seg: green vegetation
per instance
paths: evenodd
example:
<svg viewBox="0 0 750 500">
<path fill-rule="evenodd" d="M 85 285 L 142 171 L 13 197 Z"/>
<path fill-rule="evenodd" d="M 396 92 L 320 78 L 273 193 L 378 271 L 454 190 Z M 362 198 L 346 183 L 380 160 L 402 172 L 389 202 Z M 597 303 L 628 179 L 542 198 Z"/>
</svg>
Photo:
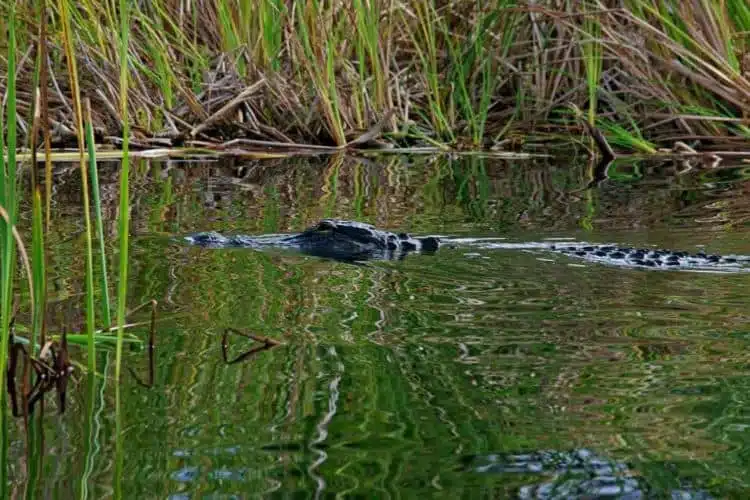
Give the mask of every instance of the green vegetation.
<svg viewBox="0 0 750 500">
<path fill-rule="evenodd" d="M 456 148 L 508 147 L 580 135 L 581 123 L 567 112 L 570 103 L 586 111 L 586 119 L 623 151 L 649 152 L 660 146 L 670 148 L 678 141 L 703 141 L 704 148 L 732 148 L 750 138 L 750 122 L 745 114 L 750 100 L 750 10 L 745 0 L 718 2 L 684 2 L 677 0 L 628 0 L 621 9 L 611 9 L 602 1 L 521 3 L 511 0 L 472 2 L 361 0 L 339 3 L 314 0 L 303 2 L 222 0 L 215 2 L 157 0 L 150 2 L 105 2 L 61 0 L 46 9 L 49 20 L 48 40 L 55 79 L 49 85 L 55 144 L 73 144 L 77 128 L 76 107 L 65 62 L 66 32 L 76 33 L 71 43 L 80 65 L 80 94 L 92 101 L 93 125 L 99 140 L 120 145 L 127 111 L 132 118 L 132 145 L 142 147 L 202 145 L 239 138 L 284 143 L 343 145 L 383 121 L 380 139 L 403 146 L 430 144 Z M 42 17 L 30 2 L 18 4 L 18 46 L 27 47 L 37 34 Z M 122 109 L 121 47 L 126 40 L 129 51 L 127 109 Z M 34 67 L 27 59 L 19 69 L 21 89 L 30 86 Z M 23 91 L 17 102 L 22 113 L 31 108 L 29 94 Z M 132 21 L 123 33 L 117 21 L 126 8 Z M 0 7 L 2 18 L 8 18 L 11 1 Z"/>
<path fill-rule="evenodd" d="M 16 251 L 13 235 L 16 223 L 17 191 L 16 173 L 15 164 L 16 134 L 16 89 L 15 81 L 16 57 L 15 10 L 12 4 L 8 16 L 7 38 L 8 44 L 7 67 L 7 114 L 8 118 L 7 131 L 8 159 L 4 161 L 4 154 L 0 154 L 0 206 L 4 215 L 0 221 L 0 239 L 2 243 L 2 261 L 0 261 L 0 416 L 2 420 L 0 428 L 0 462 L 8 465 L 9 435 L 6 387 L 6 371 L 10 341 L 11 320 L 15 273 Z M 6 140 L 4 122 L 5 109 L 0 105 L 0 151 L 4 151 Z M 7 499 L 8 467 L 4 466 L 0 472 L 0 493 Z"/>
<path fill-rule="evenodd" d="M 121 484 L 123 473 L 123 435 L 121 391 L 121 372 L 127 297 L 129 240 L 129 159 L 128 154 L 129 148 L 128 82 L 129 10 L 128 0 L 120 0 L 120 35 L 119 39 L 120 87 L 119 99 L 123 137 L 122 147 L 123 155 L 120 173 L 119 200 L 120 213 L 118 231 L 120 244 L 119 249 L 118 297 L 117 310 L 117 337 L 115 367 L 116 446 L 115 485 L 115 494 L 117 498 L 123 498 Z"/>
<path fill-rule="evenodd" d="M 96 148 L 90 100 L 81 98 L 77 59 L 81 56 L 76 50 L 72 26 L 79 13 L 74 3 L 58 0 L 55 20 L 60 23 L 63 51 L 77 142 L 85 234 L 84 310 L 86 335 L 67 334 L 63 325 L 63 335 L 46 335 L 47 286 L 45 232 L 50 230 L 51 154 L 49 75 L 55 73 L 54 65 L 61 61 L 48 59 L 47 16 L 49 7 L 46 0 L 33 1 L 31 13 L 37 13 L 38 25 L 25 36 L 35 58 L 24 58 L 32 73 L 31 92 L 20 90 L 23 84 L 16 80 L 18 55 L 18 19 L 24 19 L 24 13 L 17 12 L 15 2 L 10 3 L 7 14 L 7 73 L 4 79 L 7 108 L 0 110 L 0 151 L 8 153 L 0 155 L 0 237 L 2 244 L 0 275 L 0 354 L 0 414 L 2 421 L 0 444 L 2 470 L 0 497 L 7 498 L 7 479 L 9 459 L 8 408 L 12 408 L 14 416 L 22 416 L 27 433 L 27 447 L 32 456 L 39 457 L 39 415 L 44 411 L 34 413 L 35 405 L 40 402 L 43 408 L 45 393 L 52 391 L 57 393 L 59 410 L 64 411 L 67 379 L 77 362 L 69 359 L 68 344 L 87 345 L 87 371 L 90 383 L 89 397 L 94 398 L 97 383 L 96 347 L 116 341 L 118 378 L 125 323 L 125 294 L 120 291 L 118 309 L 118 336 L 112 338 L 105 329 L 97 331 L 94 306 L 97 294 L 101 297 L 101 310 L 105 328 L 111 327 L 107 262 L 96 158 Z M 19 121 L 23 130 L 32 131 L 24 136 L 31 151 L 31 261 L 28 256 L 18 229 L 21 181 L 18 177 L 17 150 Z M 17 255 L 23 265 L 29 290 L 27 309 L 15 283 Z M 96 290 L 94 284 L 93 226 L 95 222 L 99 240 L 100 288 Z M 44 140 L 46 175 L 46 205 L 42 191 L 42 175 L 36 158 L 40 133 Z M 127 282 L 127 240 L 124 236 L 119 255 L 121 271 L 119 279 L 123 290 Z M 127 215 L 127 161 L 123 161 L 123 174 L 126 180 L 122 190 Z M 92 178 L 95 220 L 91 221 L 89 174 Z M 19 95 L 29 96 L 25 111 L 19 103 Z M 127 236 L 128 220 L 126 215 L 121 229 Z M 127 156 L 127 126 L 125 127 L 124 152 Z M 124 33 L 129 29 L 126 16 L 122 23 Z M 21 378 L 19 409 L 17 378 Z M 89 169 L 84 160 L 88 145 Z M 127 97 L 123 91 L 123 106 L 127 105 Z M 37 471 L 36 460 L 29 470 Z M 27 310 L 30 326 L 25 325 Z M 22 119 L 27 110 L 27 122 Z M 18 377 L 19 366 L 24 367 Z M 93 398 L 88 407 L 93 409 Z M 128 342 L 136 340 L 129 335 Z M 127 47 L 126 37 L 122 46 Z"/>
<path fill-rule="evenodd" d="M 619 151 L 653 153 L 681 142 L 713 149 L 732 149 L 750 140 L 750 8 L 745 0 L 685 3 L 678 0 L 629 0 L 623 9 L 610 9 L 601 1 L 523 3 L 510 0 L 452 2 L 433 0 L 356 0 L 345 2 L 261 0 L 254 2 L 235 1 L 35 0 L 0 4 L 0 59 L 0 215 L 0 463 L 10 463 L 6 383 L 16 378 L 14 354 L 24 350 L 22 409 L 26 431 L 41 421 L 28 413 L 28 386 L 36 380 L 28 365 L 51 366 L 42 351 L 88 373 L 86 417 L 93 421 L 95 408 L 103 408 L 110 357 L 97 364 L 97 349 L 115 347 L 114 380 L 115 429 L 114 496 L 124 496 L 120 478 L 127 477 L 123 420 L 130 411 L 121 392 L 124 343 L 139 344 L 138 337 L 125 334 L 129 285 L 130 148 L 180 147 L 211 150 L 239 138 L 242 149 L 284 145 L 433 146 L 444 149 L 522 148 L 526 144 L 578 138 L 583 130 L 601 132 Z M 76 146 L 83 222 L 80 309 L 86 313 L 81 332 L 47 332 L 49 235 L 51 230 L 52 147 Z M 494 206 L 485 158 L 474 157 L 460 168 L 439 163 L 414 195 L 437 207 L 444 183 L 456 189 L 454 212 L 484 221 L 494 209 L 516 214 L 539 207 Z M 106 156 L 102 143 L 120 148 L 117 248 L 106 245 L 98 160 Z M 336 215 L 343 181 L 351 166 L 344 154 L 331 157 L 321 191 L 308 199 L 310 212 Z M 286 296 L 273 291 L 281 275 L 271 262 L 259 258 L 261 296 L 248 295 L 249 310 L 281 316 Z M 282 186 L 266 186 L 260 222 L 265 232 L 279 229 Z M 368 218 L 367 186 L 358 164 L 356 214 Z M 23 197 L 20 159 L 30 157 L 30 199 Z M 587 192 L 584 227 L 591 228 L 597 206 L 593 193 Z M 85 364 L 67 360 L 67 344 L 86 347 Z M 116 305 L 111 304 L 109 259 L 116 255 Z M 362 334 L 376 312 L 358 303 L 363 323 L 352 328 Z M 7 497 L 7 467 L 0 467 L 0 496 Z M 19 220 L 19 206 L 28 200 L 31 221 Z M 300 345 L 300 358 L 314 359 L 314 346 Z M 87 444 L 96 440 L 94 425 L 88 422 Z M 44 175 L 36 156 L 44 144 Z M 165 188 L 163 204 L 172 203 L 175 195 Z M 508 222 L 498 216 L 492 223 L 499 228 Z M 27 447 L 40 437 L 27 433 Z M 222 261 L 228 275 L 234 262 Z M 331 357 L 319 362 L 339 366 Z M 338 327 L 329 317 L 328 331 Z"/>
<path fill-rule="evenodd" d="M 540 476 L 468 474 L 462 466 L 465 456 L 585 446 L 612 459 L 626 461 L 668 498 L 667 489 L 706 487 L 715 498 L 740 497 L 748 487 L 743 408 L 750 381 L 745 375 L 748 358 L 743 295 L 748 275 L 630 272 L 607 268 L 583 268 L 536 260 L 540 255 L 512 251 L 482 252 L 492 261 L 467 257 L 464 249 L 445 249 L 429 259 L 415 256 L 393 263 L 353 266 L 302 257 L 293 252 L 217 251 L 180 247 L 165 236 L 203 229 L 254 233 L 298 230 L 324 214 L 363 220 L 419 233 L 507 235 L 510 241 L 554 233 L 581 236 L 574 228 L 589 212 L 589 200 L 576 192 L 589 181 L 585 155 L 562 165 L 554 160 L 500 161 L 479 156 L 376 156 L 374 161 L 341 154 L 327 158 L 242 162 L 243 184 L 229 184 L 238 169 L 217 161 L 175 166 L 172 161 L 138 160 L 131 162 L 132 225 L 141 233 L 131 241 L 129 301 L 171 297 L 159 306 L 167 320 L 160 324 L 155 387 L 144 390 L 127 371 L 131 367 L 145 380 L 146 357 L 123 347 L 122 405 L 123 441 L 122 497 L 165 496 L 189 488 L 199 494 L 228 495 L 279 488 L 280 493 L 315 490 L 315 473 L 326 481 L 326 492 L 368 496 L 373 491 L 400 491 L 402 496 L 430 496 L 437 475 L 445 496 L 479 496 L 477 482 L 502 490 L 493 497 L 511 497 L 521 485 L 548 480 Z M 624 235 L 604 232 L 639 222 L 649 229 L 630 232 L 634 244 L 663 244 L 682 249 L 698 242 L 744 254 L 743 233 L 703 231 L 716 223 L 692 221 L 691 230 L 673 232 L 669 216 L 716 203 L 739 223 L 748 213 L 746 199 L 732 190 L 706 190 L 703 183 L 727 182 L 727 170 L 691 171 L 668 185 L 660 183 L 671 164 L 663 161 L 655 174 L 646 174 L 647 163 L 621 165 L 619 175 L 636 166 L 647 179 L 610 179 L 605 189 L 590 190 L 595 233 L 584 237 L 604 241 Z M 69 385 L 70 409 L 60 417 L 47 410 L 39 490 L 56 488 L 66 498 L 82 497 L 78 488 L 88 487 L 89 498 L 113 495 L 116 426 L 113 382 L 114 352 L 100 344 L 97 354 L 100 372 L 109 374 L 105 391 L 98 380 L 89 456 L 84 448 L 89 390 L 85 374 Z M 58 260 L 49 271 L 68 277 L 63 290 L 82 321 L 85 261 L 78 181 L 58 186 L 53 230 L 46 241 Z M 229 366 L 222 361 L 222 333 L 228 327 L 283 340 L 285 344 Z M 100 164 L 104 214 L 117 210 L 118 165 Z M 24 459 L 22 419 L 12 419 L 12 464 Z M 233 361 L 255 345 L 239 336 L 231 336 L 226 356 Z M 219 183 L 226 188 L 217 207 L 205 207 L 206 187 Z M 30 474 L 16 468 L 10 471 L 12 485 L 28 484 Z M 617 183 L 633 185 L 616 201 L 611 195 Z M 80 348 L 70 350 L 74 360 L 87 350 L 85 334 Z M 112 362 L 108 373 L 103 367 L 108 351 Z M 86 468 L 89 479 L 74 480 Z M 324 450 L 327 460 L 314 468 Z"/>
</svg>

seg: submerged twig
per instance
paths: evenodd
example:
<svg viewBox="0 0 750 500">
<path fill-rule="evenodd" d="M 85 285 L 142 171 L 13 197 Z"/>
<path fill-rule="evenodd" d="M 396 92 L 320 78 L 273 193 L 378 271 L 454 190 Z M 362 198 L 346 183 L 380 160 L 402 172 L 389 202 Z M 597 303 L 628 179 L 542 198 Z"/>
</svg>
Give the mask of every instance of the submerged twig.
<svg viewBox="0 0 750 500">
<path fill-rule="evenodd" d="M 222 337 L 222 355 L 223 359 L 226 364 L 233 364 L 241 362 L 263 351 L 268 350 L 281 344 L 280 342 L 270 338 L 242 332 L 233 328 L 227 328 Z M 253 340 L 262 344 L 261 345 L 250 349 L 232 360 L 228 360 L 228 338 L 230 332 Z"/>
<path fill-rule="evenodd" d="M 8 372 L 7 388 L 11 401 L 12 412 L 15 417 L 31 415 L 37 402 L 41 400 L 46 393 L 55 389 L 58 396 L 58 407 L 60 415 L 65 412 L 67 381 L 74 369 L 68 354 L 67 334 L 64 329 L 61 342 L 49 341 L 45 343 L 41 350 L 38 358 L 31 357 L 21 343 L 12 342 L 10 346 Z M 24 364 L 23 376 L 24 384 L 21 396 L 22 402 L 22 411 L 18 408 L 15 378 L 19 358 L 23 358 Z M 29 365 L 34 369 L 36 376 L 35 384 L 29 390 L 25 385 L 28 378 L 28 369 Z"/>
<path fill-rule="evenodd" d="M 156 313 L 158 304 L 156 300 L 152 300 L 135 308 L 131 313 L 149 304 L 152 305 L 148 347 L 148 362 L 149 366 L 148 375 L 148 382 L 144 383 L 140 378 L 132 367 L 128 367 L 129 371 L 138 384 L 146 388 L 150 388 L 153 387 L 155 378 L 155 364 L 154 355 L 155 351 L 156 319 Z"/>
</svg>

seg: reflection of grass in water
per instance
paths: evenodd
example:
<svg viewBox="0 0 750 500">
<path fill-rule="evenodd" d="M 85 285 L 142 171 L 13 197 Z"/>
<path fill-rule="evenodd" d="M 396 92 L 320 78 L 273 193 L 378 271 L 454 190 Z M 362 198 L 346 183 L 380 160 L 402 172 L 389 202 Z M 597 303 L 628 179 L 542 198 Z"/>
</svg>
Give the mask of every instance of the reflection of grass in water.
<svg viewBox="0 0 750 500">
<path fill-rule="evenodd" d="M 344 447 L 326 448 L 327 458 L 317 471 L 330 478 L 331 470 L 345 478 L 355 476 L 362 491 L 368 488 L 384 489 L 395 477 L 402 477 L 398 471 L 406 464 L 419 459 L 419 444 L 458 439 L 457 435 L 472 436 L 472 425 L 459 424 L 453 415 L 477 413 L 462 393 L 468 392 L 465 381 L 458 383 L 451 380 L 454 376 L 435 362 L 436 350 L 420 351 L 418 342 L 402 353 L 388 349 L 367 347 L 366 339 L 368 323 L 364 318 L 370 308 L 378 309 L 368 284 L 384 272 L 329 264 L 307 263 L 302 268 L 316 281 L 304 280 L 300 286 L 309 298 L 300 323 L 295 320 L 297 334 L 288 339 L 297 353 L 290 378 L 298 388 L 290 389 L 288 405 L 297 409 L 296 418 L 307 422 L 304 437 L 296 433 L 286 437 L 285 441 L 310 443 L 316 439 L 320 420 L 311 416 L 325 414 L 328 388 L 336 370 L 325 363 L 330 349 L 335 349 L 347 368 L 340 387 L 342 391 L 340 410 L 328 442 L 348 444 Z M 285 324 L 292 319 L 269 316 L 267 307 L 259 312 L 241 300 L 248 316 L 262 319 L 262 324 Z M 245 255 L 224 253 L 223 258 L 228 261 L 243 261 L 245 266 L 260 257 L 271 265 L 273 258 L 249 252 Z M 429 419 L 443 418 L 448 427 L 442 431 L 421 427 L 419 413 Z M 297 470 L 305 470 L 318 455 L 301 452 L 292 462 Z M 237 302 L 237 286 L 247 279 L 245 275 L 233 285 L 214 282 L 213 290 L 229 290 Z M 276 286 L 267 290 L 267 294 L 288 297 L 287 284 L 276 280 Z M 369 356 L 380 351 L 383 358 L 395 356 L 396 364 L 392 370 L 394 360 L 374 360 Z M 357 431 L 348 426 L 347 412 L 354 412 Z M 394 431 L 386 431 L 388 445 L 380 445 L 386 421 Z M 341 347 L 341 337 L 350 339 L 358 348 Z M 323 276 L 313 271 L 317 269 L 335 271 L 333 276 Z M 346 321 L 352 307 L 359 313 L 353 321 Z M 439 394 L 431 394 L 435 385 L 444 387 Z M 384 408 L 394 413 L 383 422 Z M 215 381 L 205 381 L 212 387 L 222 390 Z M 218 304 L 232 298 L 215 297 Z M 343 291 L 353 287 L 354 292 L 342 296 Z M 296 336 L 303 331 L 307 332 L 303 341 Z M 404 286 L 403 293 L 413 293 L 409 286 Z M 383 300 L 392 300 L 391 294 L 383 294 Z M 356 487 L 355 483 L 347 480 L 345 486 Z M 247 393 L 243 392 L 243 399 L 249 402 Z M 465 409 L 457 411 L 456 402 Z M 329 489 L 337 483 L 329 480 Z M 230 312 L 235 321 L 242 320 Z M 394 275 L 395 283 L 403 281 Z M 360 436 L 352 442 L 351 435 Z M 182 269 L 196 268 L 193 264 Z M 418 414 L 410 416 L 419 407 Z"/>
<path fill-rule="evenodd" d="M 331 156 L 328 168 L 324 176 L 323 196 L 320 199 L 320 205 L 323 210 L 324 217 L 329 218 L 334 216 L 338 197 L 338 178 L 341 166 L 344 160 L 343 153 Z"/>
<path fill-rule="evenodd" d="M 362 164 L 358 162 L 354 167 L 354 187 L 353 210 L 355 217 L 359 220 L 364 220 L 364 204 L 366 200 L 366 193 L 363 186 L 364 178 Z"/>
<path fill-rule="evenodd" d="M 169 224 L 171 232 L 184 232 L 205 229 L 257 233 L 267 231 L 262 218 L 247 217 L 251 213 L 263 213 L 267 210 L 278 210 L 278 229 L 299 230 L 322 217 L 332 216 L 353 218 L 413 232 L 426 232 L 439 230 L 457 221 L 468 220 L 501 230 L 518 223 L 519 214 L 539 218 L 553 203 L 556 211 L 581 210 L 563 194 L 580 186 L 578 170 L 572 165 L 550 171 L 549 165 L 499 161 L 478 157 L 467 159 L 464 163 L 440 156 L 403 158 L 388 156 L 372 161 L 338 155 L 324 159 L 322 165 L 295 159 L 284 165 L 265 169 L 264 174 L 245 180 L 248 185 L 256 185 L 263 196 L 243 197 L 226 182 L 218 208 L 226 214 L 216 224 L 196 226 L 190 222 L 202 219 L 204 211 L 197 191 L 203 187 L 202 176 L 195 174 L 187 182 L 188 186 L 160 181 L 142 184 L 147 190 L 139 196 L 152 200 L 164 199 L 172 193 Z M 511 172 L 512 176 L 499 177 L 498 172 Z M 321 176 L 321 167 L 325 167 L 325 173 Z"/>
<path fill-rule="evenodd" d="M 264 209 L 262 214 L 263 228 L 263 232 L 268 233 L 273 233 L 278 232 L 279 228 L 280 207 L 279 204 L 279 194 L 276 186 L 267 186 L 265 190 L 263 202 Z"/>
<path fill-rule="evenodd" d="M 125 476 L 139 479 L 124 484 L 126 497 L 173 492 L 178 483 L 168 476 L 186 466 L 200 466 L 194 489 L 231 492 L 232 483 L 211 479 L 211 473 L 252 468 L 258 473 L 246 480 L 263 491 L 271 479 L 280 480 L 285 491 L 316 488 L 308 469 L 325 451 L 327 460 L 311 471 L 327 479 L 328 491 L 423 492 L 436 476 L 445 488 L 482 483 L 496 486 L 503 478 L 475 478 L 454 470 L 456 455 L 542 447 L 565 448 L 580 441 L 630 457 L 634 439 L 671 439 L 655 451 L 655 460 L 691 442 L 700 453 L 720 445 L 727 427 L 741 422 L 741 382 L 721 389 L 717 412 L 706 418 L 717 423 L 710 431 L 685 434 L 680 418 L 690 413 L 691 393 L 658 416 L 646 412 L 634 418 L 636 405 L 652 404 L 653 391 L 638 401 L 612 392 L 618 379 L 644 380 L 643 363 L 659 363 L 658 356 L 603 363 L 596 349 L 612 351 L 600 329 L 618 330 L 636 320 L 657 327 L 673 318 L 652 310 L 655 296 L 684 297 L 711 278 L 699 277 L 691 289 L 683 275 L 659 275 L 598 269 L 571 270 L 557 264 L 541 265 L 530 256 L 510 254 L 486 263 L 462 259 L 460 251 L 358 267 L 307 258 L 290 252 L 218 251 L 182 247 L 177 244 L 145 238 L 137 242 L 131 296 L 173 297 L 175 310 L 188 313 L 165 325 L 157 376 L 164 386 L 151 394 L 134 390 L 126 376 L 123 391 L 124 422 L 150 428 L 146 435 L 127 434 Z M 478 213 L 470 204 L 486 196 L 465 186 L 459 203 L 451 163 L 440 160 L 431 165 L 429 174 L 393 161 L 390 180 L 378 184 L 374 207 L 388 207 L 391 221 L 406 213 L 422 212 L 427 228 L 448 206 L 465 221 Z M 493 163 L 485 161 L 480 171 L 466 167 L 460 175 L 477 175 L 464 183 L 475 188 L 484 174 L 488 201 L 508 195 L 508 212 L 485 211 L 482 220 L 507 221 L 519 206 L 537 211 L 550 206 L 555 187 L 571 182 L 570 177 L 546 175 L 540 170 L 517 164 L 506 177 L 492 174 Z M 223 326 L 234 326 L 285 340 L 287 345 L 237 366 L 223 367 L 218 343 Z M 301 167 L 259 181 L 263 191 L 277 196 L 257 203 L 285 217 L 287 181 L 304 187 L 296 212 L 314 214 L 321 201 L 309 194 L 324 183 L 311 168 Z M 355 211 L 359 171 L 374 183 L 380 179 L 372 168 L 352 161 L 341 164 L 335 183 L 333 213 L 344 216 Z M 190 184 L 174 202 L 176 227 L 190 228 L 204 216 Z M 686 313 L 669 334 L 684 335 L 691 317 L 701 326 L 707 315 L 716 315 L 716 326 L 731 314 L 706 307 Z M 481 339 L 469 346 L 478 363 L 459 363 L 460 343 L 474 335 Z M 159 211 L 161 194 L 180 187 L 153 183 L 148 200 Z M 58 249 L 58 267 L 81 269 L 81 259 Z M 79 458 L 71 451 L 72 459 L 57 476 L 44 473 L 45 481 L 69 478 Z M 92 476 L 107 483 L 106 451 L 94 463 Z M 236 213 L 253 213 L 245 199 L 227 199 Z M 337 388 L 337 413 L 328 425 L 324 421 Z M 617 300 L 609 303 L 607 283 L 619 280 Z M 470 324 L 462 324 L 453 314 L 476 312 Z M 725 304 L 732 302 L 712 289 L 710 303 Z M 675 354 L 674 369 L 692 369 L 692 365 Z M 627 443 L 618 449 L 611 443 L 614 428 Z M 720 460 L 717 467 L 733 477 L 742 477 Z M 321 425 L 327 425 L 328 439 L 316 445 Z M 149 218 L 150 205 L 141 200 L 141 216 Z M 679 376 L 672 372 L 663 388 L 667 390 Z M 737 449 L 737 471 L 743 463 L 742 450 Z M 604 410 L 588 397 L 606 400 Z M 290 219 L 278 221 L 278 227 L 288 227 Z M 710 442 L 691 440 L 708 434 Z M 679 401 L 666 392 L 662 400 Z M 739 365 L 726 374 L 742 373 Z M 402 207 L 390 200 L 408 200 Z M 663 433 L 666 424 L 675 432 Z"/>
</svg>

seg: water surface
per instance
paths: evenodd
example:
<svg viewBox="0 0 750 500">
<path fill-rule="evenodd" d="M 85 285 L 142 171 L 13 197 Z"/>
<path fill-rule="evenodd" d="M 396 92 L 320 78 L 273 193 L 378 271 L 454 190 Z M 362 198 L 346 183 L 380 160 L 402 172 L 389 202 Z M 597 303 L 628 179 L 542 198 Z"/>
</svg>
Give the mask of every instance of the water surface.
<svg viewBox="0 0 750 500">
<path fill-rule="evenodd" d="M 351 218 L 393 230 L 461 237 L 503 237 L 508 242 L 531 242 L 554 238 L 749 255 L 746 167 L 677 173 L 681 165 L 621 165 L 611 171 L 612 178 L 586 191 L 593 170 L 586 160 L 504 161 L 479 158 L 412 157 L 298 159 L 275 162 L 140 162 L 133 175 L 130 304 L 157 299 L 160 314 L 154 388 L 143 388 L 129 372 L 124 378 L 125 498 L 367 497 L 398 498 L 673 498 L 745 498 L 750 492 L 750 410 L 750 335 L 747 328 L 750 275 L 622 269 L 534 251 L 458 247 L 360 267 L 284 251 L 218 250 L 185 246 L 173 237 L 201 230 L 252 233 L 299 231 L 322 217 Z M 43 497 L 111 496 L 114 464 L 113 355 L 101 350 L 98 363 L 110 382 L 95 387 L 93 423 L 87 423 L 88 388 L 82 374 L 70 386 L 67 413 L 57 416 L 50 396 L 45 422 L 44 455 L 36 491 Z M 57 176 L 51 262 L 51 329 L 82 323 L 83 243 L 79 177 L 75 171 Z M 284 344 L 227 365 L 222 355 L 222 336 L 228 327 L 277 339 Z M 100 165 L 113 273 L 116 260 L 117 164 Z M 20 419 L 12 421 L 12 487 L 21 492 L 31 471 Z M 227 353 L 230 361 L 255 346 L 248 339 L 231 334 Z M 125 363 L 146 379 L 145 352 L 128 351 Z M 83 350 L 73 350 L 73 357 L 85 364 Z"/>
</svg>

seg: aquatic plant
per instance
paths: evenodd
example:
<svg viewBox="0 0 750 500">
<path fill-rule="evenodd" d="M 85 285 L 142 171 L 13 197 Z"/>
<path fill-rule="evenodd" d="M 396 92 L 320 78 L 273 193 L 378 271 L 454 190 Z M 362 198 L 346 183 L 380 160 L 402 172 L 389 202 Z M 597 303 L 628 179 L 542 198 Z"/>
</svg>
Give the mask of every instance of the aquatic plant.
<svg viewBox="0 0 750 500">
<path fill-rule="evenodd" d="M 137 147 L 204 146 L 236 138 L 259 142 L 255 148 L 281 143 L 341 145 L 386 118 L 380 139 L 398 145 L 430 144 L 453 148 L 516 146 L 550 134 L 562 138 L 581 132 L 582 126 L 558 118 L 570 102 L 585 110 L 590 124 L 599 128 L 603 120 L 617 125 L 602 130 L 622 151 L 640 150 L 641 140 L 660 147 L 670 147 L 677 141 L 703 140 L 725 148 L 749 137 L 750 129 L 743 111 L 750 96 L 748 37 L 750 10 L 745 1 L 709 2 L 630 0 L 613 10 L 604 1 L 519 3 L 513 0 L 470 2 L 359 0 L 350 3 L 261 1 L 257 2 L 183 2 L 158 0 L 144 3 L 127 2 L 134 25 L 128 27 L 131 82 L 127 89 L 127 110 L 134 126 L 130 144 Z M 50 53 L 64 52 L 66 21 L 79 38 L 74 48 L 80 64 L 79 91 L 92 101 L 92 124 L 110 142 L 120 146 L 124 120 L 117 70 L 121 35 L 115 36 L 120 11 L 113 3 L 58 1 L 49 32 Z M 55 125 L 54 144 L 72 143 L 77 129 L 68 71 L 59 58 L 51 58 L 57 86 L 49 85 L 53 115 L 63 118 Z M 41 23 L 39 12 L 19 3 L 21 36 L 26 41 Z M 26 93 L 19 97 L 18 108 L 26 112 L 32 104 Z M 621 130 L 639 131 L 639 140 L 623 140 Z M 23 67 L 18 75 L 25 86 L 32 78 L 32 73 Z M 0 9 L 5 18 L 10 11 L 7 2 Z"/>
</svg>

